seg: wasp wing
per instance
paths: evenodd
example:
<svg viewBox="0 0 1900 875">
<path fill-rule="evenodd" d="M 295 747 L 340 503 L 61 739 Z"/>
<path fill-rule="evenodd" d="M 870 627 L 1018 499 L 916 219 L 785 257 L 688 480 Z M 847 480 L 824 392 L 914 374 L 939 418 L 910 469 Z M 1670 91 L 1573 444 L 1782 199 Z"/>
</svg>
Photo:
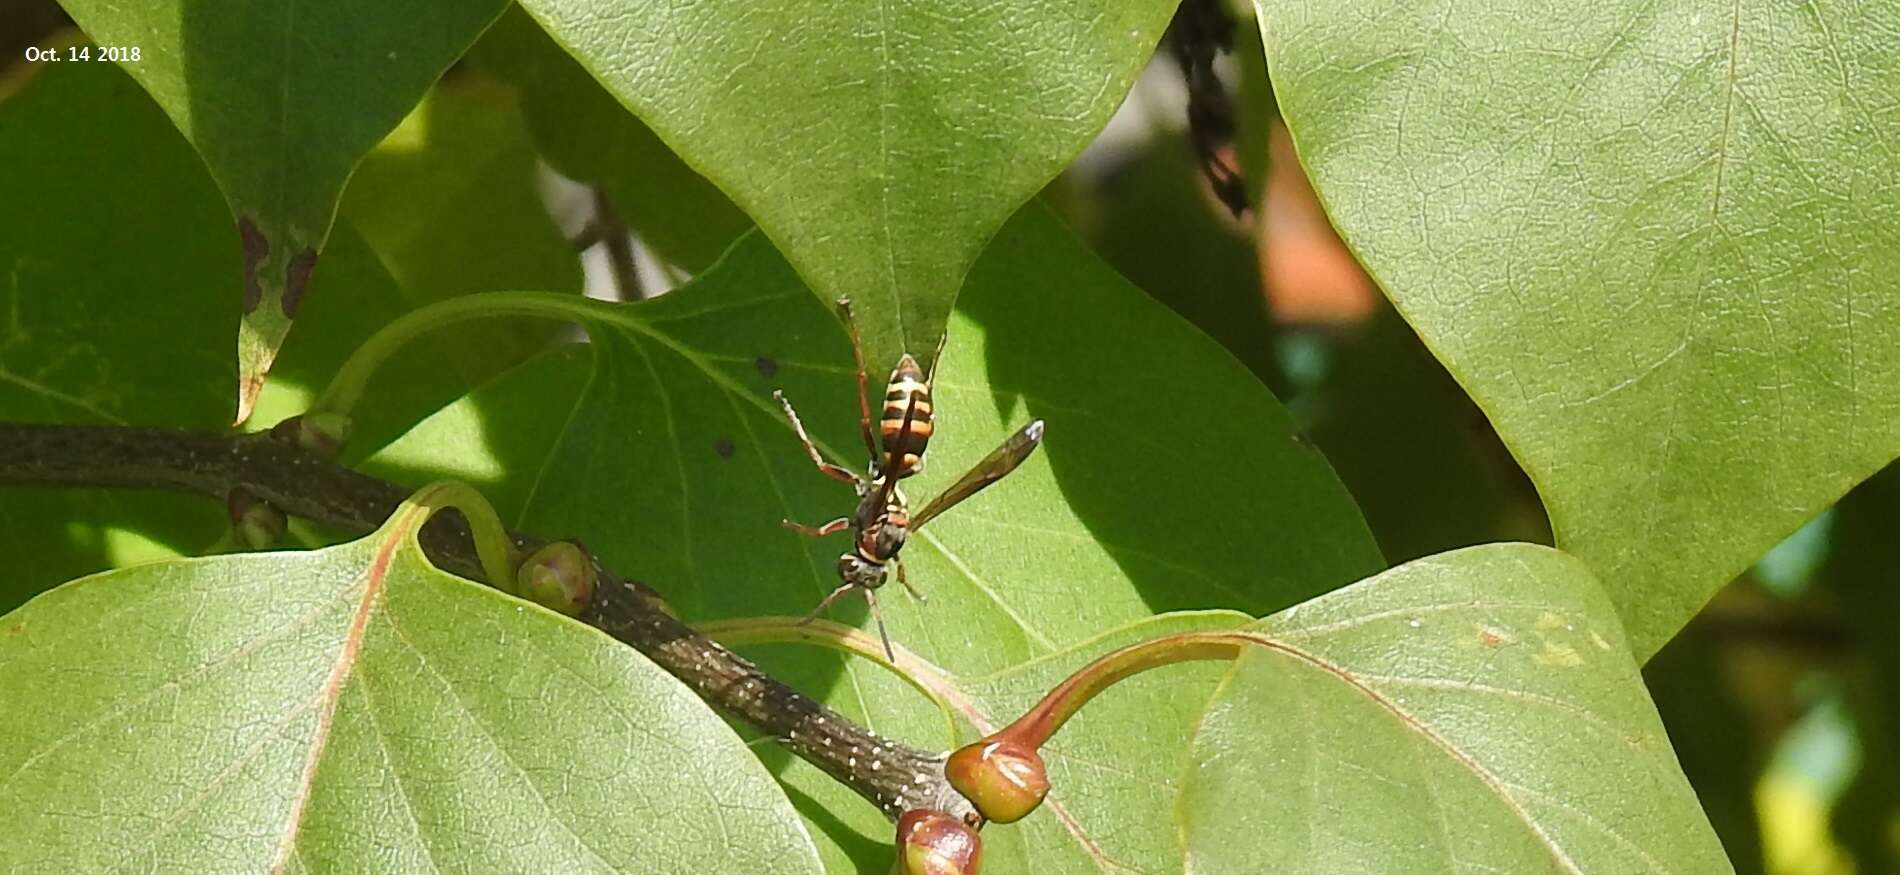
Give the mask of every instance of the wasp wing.
<svg viewBox="0 0 1900 875">
<path fill-rule="evenodd" d="M 948 488 L 934 498 L 919 512 L 910 516 L 910 527 L 914 532 L 935 516 L 952 507 L 1006 476 L 1028 458 L 1039 445 L 1043 435 L 1044 423 L 1039 419 L 1028 423 L 980 461 Z"/>
</svg>

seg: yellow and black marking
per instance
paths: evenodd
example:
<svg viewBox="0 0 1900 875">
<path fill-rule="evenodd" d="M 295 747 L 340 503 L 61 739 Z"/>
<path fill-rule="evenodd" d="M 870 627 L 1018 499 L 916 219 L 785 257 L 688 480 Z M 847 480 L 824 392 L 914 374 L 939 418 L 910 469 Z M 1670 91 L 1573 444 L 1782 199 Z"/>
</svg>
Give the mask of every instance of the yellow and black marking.
<svg viewBox="0 0 1900 875">
<path fill-rule="evenodd" d="M 907 477 L 917 472 L 933 432 L 932 401 L 930 387 L 921 369 L 911 355 L 905 354 L 894 369 L 888 383 L 879 421 L 879 435 L 883 457 L 879 470 L 898 478 Z"/>
</svg>

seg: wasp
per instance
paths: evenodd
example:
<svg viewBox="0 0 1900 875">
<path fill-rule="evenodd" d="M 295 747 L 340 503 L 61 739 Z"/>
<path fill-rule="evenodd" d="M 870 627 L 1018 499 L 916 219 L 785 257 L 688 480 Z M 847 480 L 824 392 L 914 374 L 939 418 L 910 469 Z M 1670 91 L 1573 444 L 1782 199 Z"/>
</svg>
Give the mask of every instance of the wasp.
<svg viewBox="0 0 1900 875">
<path fill-rule="evenodd" d="M 781 391 L 774 393 L 813 464 L 825 475 L 853 486 L 860 500 L 854 513 L 814 527 L 783 519 L 784 527 L 811 537 L 822 537 L 849 529 L 855 534 L 853 548 L 840 556 L 837 568 L 842 581 L 801 622 L 811 622 L 839 598 L 857 590 L 865 595 L 888 657 L 895 658 L 874 592 L 885 583 L 893 566 L 900 583 L 921 602 L 926 599 L 908 580 L 898 555 L 910 535 L 931 519 L 1006 476 L 1030 456 L 1042 440 L 1044 424 L 1039 418 L 1025 425 L 913 515 L 896 483 L 919 472 L 934 428 L 932 398 L 936 361 L 941 358 L 942 344 L 927 374 L 907 352 L 891 371 L 874 433 L 868 380 L 859 334 L 847 299 L 841 298 L 837 305 L 851 339 L 860 402 L 860 432 L 871 461 L 865 476 L 825 460 L 807 433 L 797 413 Z"/>
</svg>

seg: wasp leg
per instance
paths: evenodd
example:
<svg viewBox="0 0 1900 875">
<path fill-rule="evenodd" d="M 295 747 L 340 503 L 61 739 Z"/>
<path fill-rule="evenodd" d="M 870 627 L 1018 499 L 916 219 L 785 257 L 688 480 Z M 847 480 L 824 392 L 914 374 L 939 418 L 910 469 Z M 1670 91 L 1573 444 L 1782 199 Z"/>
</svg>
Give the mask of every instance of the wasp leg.
<svg viewBox="0 0 1900 875">
<path fill-rule="evenodd" d="M 868 379 L 859 332 L 853 315 L 848 297 L 840 297 L 837 306 L 847 329 L 852 346 L 861 412 L 860 425 L 861 434 L 869 456 L 874 459 L 879 458 L 879 451 L 871 425 L 871 412 L 868 395 Z"/>
<path fill-rule="evenodd" d="M 853 584 L 847 583 L 839 586 L 832 591 L 811 611 L 799 621 L 798 625 L 809 624 L 826 611 L 829 606 L 839 598 L 856 588 Z"/>
<path fill-rule="evenodd" d="M 815 466 L 826 475 L 856 487 L 863 483 L 857 474 L 849 470 L 825 461 L 819 451 L 809 437 L 793 407 L 780 391 L 774 391 L 774 398 L 779 401 L 804 448 Z"/>
<path fill-rule="evenodd" d="M 842 517 L 817 527 L 808 526 L 789 520 L 781 520 L 781 525 L 785 528 L 810 537 L 822 537 L 842 531 L 850 527 L 852 521 L 847 517 Z"/>
<path fill-rule="evenodd" d="M 927 602 L 928 598 L 912 585 L 908 580 L 905 571 L 905 566 L 902 560 L 894 557 L 893 561 L 896 566 L 896 575 L 899 582 L 913 598 L 920 602 Z"/>
<path fill-rule="evenodd" d="M 872 615 L 877 626 L 883 646 L 889 660 L 895 664 L 895 657 L 893 648 L 889 638 L 881 612 L 873 590 L 866 588 L 864 593 Z"/>
</svg>

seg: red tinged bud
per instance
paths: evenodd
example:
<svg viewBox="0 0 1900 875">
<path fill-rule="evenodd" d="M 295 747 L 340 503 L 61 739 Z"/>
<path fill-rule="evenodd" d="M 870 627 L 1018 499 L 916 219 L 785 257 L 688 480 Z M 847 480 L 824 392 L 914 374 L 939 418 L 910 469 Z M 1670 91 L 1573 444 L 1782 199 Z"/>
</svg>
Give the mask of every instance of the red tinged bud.
<svg viewBox="0 0 1900 875">
<path fill-rule="evenodd" d="M 1021 743 L 991 738 L 979 741 L 953 752 L 946 764 L 946 775 L 951 784 L 968 799 L 986 819 L 1001 823 L 1012 823 L 1025 817 L 1038 807 L 1048 792 L 1050 785 L 1045 765 L 1035 749 Z"/>
<path fill-rule="evenodd" d="M 891 875 L 978 875 L 981 866 L 982 844 L 980 835 L 960 819 L 939 811 L 915 809 L 902 813 L 897 825 L 897 857 Z"/>
<path fill-rule="evenodd" d="M 545 545 L 534 552 L 519 567 L 516 577 L 517 594 L 553 610 L 569 616 L 578 615 L 589 603 L 597 582 L 594 566 L 586 552 L 571 542 L 557 541 Z"/>
</svg>

